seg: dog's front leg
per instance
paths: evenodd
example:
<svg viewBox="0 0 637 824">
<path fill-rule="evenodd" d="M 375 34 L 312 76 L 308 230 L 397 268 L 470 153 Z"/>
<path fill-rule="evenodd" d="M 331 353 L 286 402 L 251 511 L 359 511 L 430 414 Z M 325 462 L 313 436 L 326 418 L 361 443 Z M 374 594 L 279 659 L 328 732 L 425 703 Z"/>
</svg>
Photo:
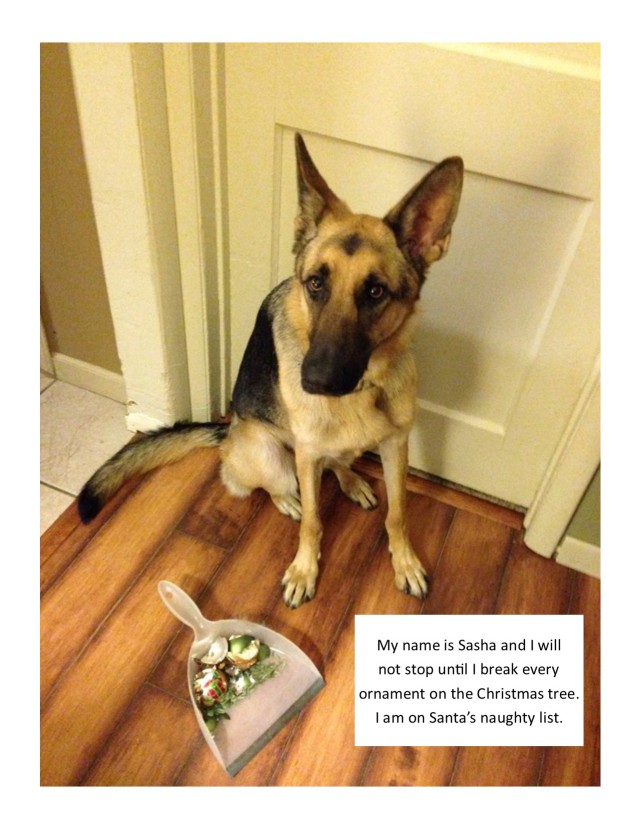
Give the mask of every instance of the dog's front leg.
<svg viewBox="0 0 637 824">
<path fill-rule="evenodd" d="M 319 494 L 323 465 L 321 461 L 298 445 L 296 449 L 296 463 L 302 509 L 298 550 L 292 563 L 288 568 L 282 580 L 284 591 L 283 598 L 288 607 L 294 608 L 311 599 L 315 594 L 322 529 L 319 513 Z"/>
<path fill-rule="evenodd" d="M 407 434 L 390 437 L 381 443 L 379 447 L 388 498 L 388 511 L 385 524 L 389 539 L 389 548 L 395 575 L 395 583 L 398 589 L 421 598 L 427 595 L 427 574 L 411 545 L 406 526 L 406 481 L 408 466 L 408 457 Z"/>
</svg>

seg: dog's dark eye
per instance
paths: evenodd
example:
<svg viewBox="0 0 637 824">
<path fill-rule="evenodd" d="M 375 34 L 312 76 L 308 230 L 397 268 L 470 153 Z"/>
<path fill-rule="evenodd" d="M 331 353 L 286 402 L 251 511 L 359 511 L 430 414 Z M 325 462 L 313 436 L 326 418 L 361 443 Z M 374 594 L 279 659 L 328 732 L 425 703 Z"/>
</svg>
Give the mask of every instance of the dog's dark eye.
<svg viewBox="0 0 637 824">
<path fill-rule="evenodd" d="M 310 294 L 316 295 L 320 294 L 323 289 L 324 285 L 324 280 L 320 275 L 316 275 L 309 278 L 306 282 L 306 287 Z"/>
<path fill-rule="evenodd" d="M 386 291 L 384 286 L 380 284 L 376 283 L 377 284 L 371 284 L 368 288 L 368 295 L 372 300 L 377 301 L 381 299 L 385 295 Z"/>
</svg>

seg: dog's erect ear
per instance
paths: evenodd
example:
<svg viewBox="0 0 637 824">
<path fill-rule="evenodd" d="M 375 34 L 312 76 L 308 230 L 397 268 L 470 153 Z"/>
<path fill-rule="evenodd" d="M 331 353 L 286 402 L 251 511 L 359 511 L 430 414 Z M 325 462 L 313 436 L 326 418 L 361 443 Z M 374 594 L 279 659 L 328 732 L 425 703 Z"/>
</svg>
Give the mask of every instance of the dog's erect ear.
<svg viewBox="0 0 637 824">
<path fill-rule="evenodd" d="M 450 157 L 433 168 L 385 217 L 385 221 L 394 231 L 399 246 L 403 253 L 419 274 L 423 277 L 428 266 L 446 253 L 450 241 L 451 231 L 457 212 L 462 189 L 463 175 L 463 160 L 459 157 Z"/>
<path fill-rule="evenodd" d="M 295 223 L 295 232 L 294 253 L 298 252 L 316 233 L 318 225 L 328 212 L 337 215 L 349 214 L 349 210 L 346 204 L 333 193 L 317 169 L 308 151 L 301 135 L 297 133 L 295 137 L 297 168 L 298 202 L 298 211 Z"/>
</svg>

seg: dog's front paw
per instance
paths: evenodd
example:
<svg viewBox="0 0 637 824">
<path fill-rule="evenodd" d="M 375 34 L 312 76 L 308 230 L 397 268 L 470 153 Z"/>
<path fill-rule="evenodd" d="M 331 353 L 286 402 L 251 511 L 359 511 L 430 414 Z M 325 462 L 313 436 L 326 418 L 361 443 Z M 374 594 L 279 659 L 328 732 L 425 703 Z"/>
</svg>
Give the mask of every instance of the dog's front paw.
<svg viewBox="0 0 637 824">
<path fill-rule="evenodd" d="M 401 591 L 423 599 L 427 596 L 428 590 L 428 580 L 426 571 L 413 551 L 408 557 L 398 558 L 393 554 L 392 560 L 395 576 L 395 585 Z"/>
<path fill-rule="evenodd" d="M 318 565 L 305 568 L 296 562 L 293 562 L 288 568 L 282 580 L 283 594 L 283 598 L 286 605 L 291 608 L 296 608 L 314 597 L 318 572 Z"/>
</svg>

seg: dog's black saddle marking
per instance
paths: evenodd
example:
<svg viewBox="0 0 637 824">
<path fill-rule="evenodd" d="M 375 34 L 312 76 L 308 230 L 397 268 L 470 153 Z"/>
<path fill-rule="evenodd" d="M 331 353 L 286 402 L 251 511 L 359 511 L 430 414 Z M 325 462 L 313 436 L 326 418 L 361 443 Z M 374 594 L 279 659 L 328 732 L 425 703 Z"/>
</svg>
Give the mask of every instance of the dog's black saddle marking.
<svg viewBox="0 0 637 824">
<path fill-rule="evenodd" d="M 276 423 L 280 404 L 278 398 L 278 360 L 275 347 L 272 326 L 277 304 L 289 290 L 290 285 L 289 281 L 284 281 L 267 296 L 260 307 L 255 324 L 242 359 L 232 396 L 232 409 L 240 418 L 253 418 Z"/>
</svg>

